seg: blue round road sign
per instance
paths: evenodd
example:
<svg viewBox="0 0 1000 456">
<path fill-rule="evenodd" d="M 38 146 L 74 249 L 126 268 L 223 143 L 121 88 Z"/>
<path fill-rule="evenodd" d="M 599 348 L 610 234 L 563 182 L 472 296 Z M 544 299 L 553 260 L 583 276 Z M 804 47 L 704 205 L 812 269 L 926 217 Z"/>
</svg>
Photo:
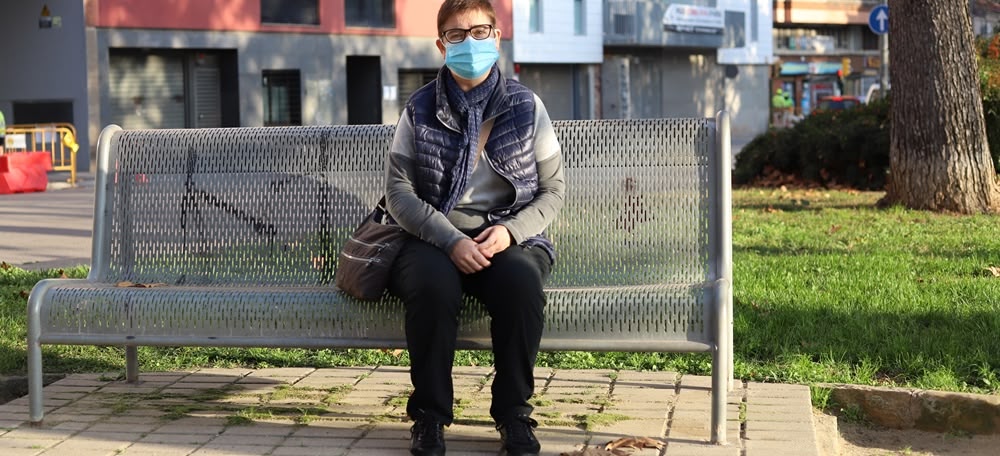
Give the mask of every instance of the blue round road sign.
<svg viewBox="0 0 1000 456">
<path fill-rule="evenodd" d="M 879 35 L 888 33 L 889 23 L 889 13 L 888 6 L 883 4 L 876 7 L 871 11 L 868 22 L 869 27 L 874 33 Z"/>
</svg>

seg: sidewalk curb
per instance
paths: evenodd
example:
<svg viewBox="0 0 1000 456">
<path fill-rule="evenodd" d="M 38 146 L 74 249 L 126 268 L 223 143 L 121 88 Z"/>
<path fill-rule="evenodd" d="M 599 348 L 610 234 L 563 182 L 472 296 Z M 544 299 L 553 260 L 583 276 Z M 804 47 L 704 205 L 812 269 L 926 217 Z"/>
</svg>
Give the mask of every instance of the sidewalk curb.
<svg viewBox="0 0 1000 456">
<path fill-rule="evenodd" d="M 863 414 L 864 418 L 874 424 L 895 429 L 913 429 L 943 433 L 962 432 L 973 434 L 1000 434 L 1000 396 L 913 389 L 909 388 L 893 388 L 840 384 L 818 384 L 819 387 L 831 389 L 831 399 L 841 407 L 857 407 Z"/>
</svg>

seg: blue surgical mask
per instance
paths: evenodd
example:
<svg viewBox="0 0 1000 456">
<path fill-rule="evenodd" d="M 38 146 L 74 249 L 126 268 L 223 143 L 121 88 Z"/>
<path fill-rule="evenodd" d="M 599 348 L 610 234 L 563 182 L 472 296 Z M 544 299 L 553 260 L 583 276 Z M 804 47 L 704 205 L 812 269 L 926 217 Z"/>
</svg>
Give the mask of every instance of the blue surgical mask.
<svg viewBox="0 0 1000 456">
<path fill-rule="evenodd" d="M 469 36 L 460 43 L 446 45 L 445 65 L 463 79 L 475 79 L 488 72 L 499 57 L 499 53 L 496 47 L 494 38 L 477 40 Z"/>
</svg>

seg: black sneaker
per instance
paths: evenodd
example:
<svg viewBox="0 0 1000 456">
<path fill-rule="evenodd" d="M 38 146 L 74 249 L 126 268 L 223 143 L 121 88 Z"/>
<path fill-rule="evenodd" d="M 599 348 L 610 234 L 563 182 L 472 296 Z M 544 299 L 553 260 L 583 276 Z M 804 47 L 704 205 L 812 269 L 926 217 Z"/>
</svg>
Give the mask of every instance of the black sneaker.
<svg viewBox="0 0 1000 456">
<path fill-rule="evenodd" d="M 419 456 L 441 456 L 445 455 L 445 446 L 443 434 L 443 423 L 429 418 L 423 418 L 415 421 L 411 428 L 411 444 L 410 451 L 412 455 Z"/>
<path fill-rule="evenodd" d="M 526 415 L 520 415 L 509 418 L 496 426 L 501 435 L 502 447 L 501 455 L 510 456 L 538 456 L 540 449 L 540 444 L 534 434 L 533 429 L 538 426 L 538 422 Z"/>
</svg>

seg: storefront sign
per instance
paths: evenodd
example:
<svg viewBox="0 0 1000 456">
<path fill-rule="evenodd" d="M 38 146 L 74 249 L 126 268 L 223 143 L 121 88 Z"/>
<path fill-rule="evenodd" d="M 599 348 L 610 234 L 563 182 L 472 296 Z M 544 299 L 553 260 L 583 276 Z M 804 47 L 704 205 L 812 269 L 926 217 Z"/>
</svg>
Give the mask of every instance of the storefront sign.
<svg viewBox="0 0 1000 456">
<path fill-rule="evenodd" d="M 842 69 L 842 62 L 784 62 L 781 67 L 781 76 L 805 75 L 810 74 L 814 75 L 831 74 L 835 74 Z"/>
<path fill-rule="evenodd" d="M 664 31 L 682 33 L 722 35 L 724 31 L 725 22 L 722 10 L 715 8 L 678 4 L 670 4 L 663 18 Z"/>
</svg>

